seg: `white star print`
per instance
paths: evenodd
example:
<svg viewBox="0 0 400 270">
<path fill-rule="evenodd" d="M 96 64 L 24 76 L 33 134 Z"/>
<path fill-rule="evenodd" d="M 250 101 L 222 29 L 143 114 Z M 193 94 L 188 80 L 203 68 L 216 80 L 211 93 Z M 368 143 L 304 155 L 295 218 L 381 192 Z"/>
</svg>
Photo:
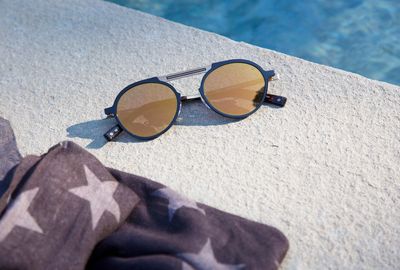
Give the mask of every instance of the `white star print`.
<svg viewBox="0 0 400 270">
<path fill-rule="evenodd" d="M 169 221 L 171 221 L 175 213 L 178 209 L 182 207 L 186 207 L 196 209 L 205 215 L 205 211 L 197 206 L 196 202 L 193 201 L 181 195 L 169 188 L 165 187 L 155 191 L 151 194 L 154 196 L 160 197 L 168 199 L 169 203 L 168 205 L 169 215 Z"/>
<path fill-rule="evenodd" d="M 38 187 L 30 190 L 25 191 L 18 196 L 15 201 L 12 202 L 3 217 L 0 221 L 0 242 L 4 240 L 7 236 L 13 229 L 16 225 L 39 233 L 44 233 L 40 227 L 32 216 L 28 211 L 29 206 L 35 197 L 39 189 Z"/>
<path fill-rule="evenodd" d="M 245 265 L 241 264 L 237 265 L 225 264 L 219 263 L 216 259 L 213 252 L 210 239 L 207 239 L 206 243 L 200 251 L 199 253 L 181 253 L 177 254 L 177 256 L 188 263 L 196 269 L 207 270 L 237 270 L 244 269 Z M 184 261 L 182 268 L 190 269 Z"/>
<path fill-rule="evenodd" d="M 92 227 L 94 231 L 101 217 L 106 210 L 110 212 L 116 219 L 119 223 L 120 217 L 120 209 L 118 204 L 113 197 L 113 195 L 118 186 L 118 182 L 114 181 L 100 181 L 92 171 L 85 165 L 84 166 L 85 173 L 88 184 L 87 186 L 82 186 L 68 190 L 72 193 L 88 201 L 89 200 L 92 217 Z"/>
</svg>

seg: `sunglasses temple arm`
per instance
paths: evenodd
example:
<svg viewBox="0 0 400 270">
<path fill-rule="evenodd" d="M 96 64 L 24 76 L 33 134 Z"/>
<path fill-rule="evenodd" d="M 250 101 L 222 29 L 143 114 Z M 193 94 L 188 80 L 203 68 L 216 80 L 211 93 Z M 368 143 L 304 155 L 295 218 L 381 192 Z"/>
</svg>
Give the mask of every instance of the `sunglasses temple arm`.
<svg viewBox="0 0 400 270">
<path fill-rule="evenodd" d="M 279 107 L 284 107 L 286 103 L 287 98 L 282 96 L 270 94 L 267 94 L 264 100 L 265 103 L 272 104 Z"/>
<path fill-rule="evenodd" d="M 276 106 L 283 107 L 284 107 L 287 99 L 286 97 L 271 94 L 267 94 L 264 100 L 265 103 L 272 104 Z M 200 96 L 181 96 L 181 101 L 186 103 L 187 102 L 198 100 L 202 100 Z"/>
</svg>

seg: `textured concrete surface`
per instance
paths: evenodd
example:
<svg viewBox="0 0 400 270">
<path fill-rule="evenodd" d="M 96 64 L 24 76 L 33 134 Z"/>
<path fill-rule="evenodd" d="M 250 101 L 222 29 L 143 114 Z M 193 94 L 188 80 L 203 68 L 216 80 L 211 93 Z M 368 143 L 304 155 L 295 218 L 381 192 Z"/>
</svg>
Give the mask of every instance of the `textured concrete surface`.
<svg viewBox="0 0 400 270">
<path fill-rule="evenodd" d="M 41 154 L 58 141 L 70 139 L 87 148 L 107 165 L 157 180 L 199 201 L 248 218 L 276 226 L 286 234 L 292 244 L 282 269 L 396 269 L 400 264 L 400 146 L 400 88 L 356 75 L 231 40 L 108 3 L 90 0 L 53 1 L 3 0 L 0 4 L 0 115 L 11 121 L 22 153 Z M 232 58 L 248 58 L 267 68 L 274 68 L 280 72 L 281 80 L 271 84 L 271 92 L 286 95 L 288 99 L 287 107 L 280 109 L 265 106 L 249 118 L 235 123 L 218 116 L 199 103 L 185 105 L 176 125 L 159 139 L 143 143 L 124 135 L 117 141 L 105 145 L 101 134 L 114 124 L 113 120 L 99 120 L 99 112 L 106 106 L 110 106 L 119 90 L 133 81 L 205 65 L 215 61 Z M 184 94 L 196 93 L 201 77 L 194 77 L 173 83 Z"/>
</svg>

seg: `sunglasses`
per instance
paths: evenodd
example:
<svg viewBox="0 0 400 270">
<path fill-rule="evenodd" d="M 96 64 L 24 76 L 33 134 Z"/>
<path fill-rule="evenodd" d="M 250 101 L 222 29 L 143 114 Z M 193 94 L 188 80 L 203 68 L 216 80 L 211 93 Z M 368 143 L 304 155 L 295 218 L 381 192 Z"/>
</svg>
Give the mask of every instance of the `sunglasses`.
<svg viewBox="0 0 400 270">
<path fill-rule="evenodd" d="M 182 103 L 195 100 L 201 100 L 208 108 L 225 117 L 236 119 L 243 119 L 257 111 L 263 103 L 267 103 L 282 107 L 286 104 L 286 97 L 268 94 L 268 82 L 278 78 L 273 70 L 264 70 L 257 64 L 247 60 L 237 59 L 213 63 L 209 66 L 189 70 L 164 76 L 150 78 L 133 83 L 124 88 L 117 96 L 112 106 L 103 110 L 107 118 L 115 117 L 117 124 L 105 133 L 104 137 L 109 141 L 113 140 L 124 131 L 136 138 L 146 140 L 154 139 L 167 131 L 178 117 Z M 200 95 L 190 96 L 183 96 L 168 82 L 178 79 L 204 73 L 199 90 Z"/>
</svg>

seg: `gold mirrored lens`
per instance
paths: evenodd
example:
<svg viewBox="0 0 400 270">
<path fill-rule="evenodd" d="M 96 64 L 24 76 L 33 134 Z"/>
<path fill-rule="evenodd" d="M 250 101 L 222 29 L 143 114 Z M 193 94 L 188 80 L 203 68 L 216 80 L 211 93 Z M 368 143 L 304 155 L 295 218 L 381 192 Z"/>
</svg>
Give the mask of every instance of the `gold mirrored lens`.
<svg viewBox="0 0 400 270">
<path fill-rule="evenodd" d="M 134 87 L 125 92 L 121 97 L 117 105 L 117 115 L 124 128 L 135 135 L 142 137 L 151 137 L 165 130 L 172 122 L 177 112 L 177 99 L 175 94 L 172 89 L 165 85 L 157 83 L 145 83 Z"/>
<path fill-rule="evenodd" d="M 214 108 L 223 113 L 238 116 L 249 113 L 256 109 L 261 102 L 264 93 L 265 81 L 261 72 L 255 67 L 249 64 L 243 63 L 230 63 L 222 66 L 216 69 L 207 76 L 204 82 L 204 94 L 209 102 Z"/>
</svg>

